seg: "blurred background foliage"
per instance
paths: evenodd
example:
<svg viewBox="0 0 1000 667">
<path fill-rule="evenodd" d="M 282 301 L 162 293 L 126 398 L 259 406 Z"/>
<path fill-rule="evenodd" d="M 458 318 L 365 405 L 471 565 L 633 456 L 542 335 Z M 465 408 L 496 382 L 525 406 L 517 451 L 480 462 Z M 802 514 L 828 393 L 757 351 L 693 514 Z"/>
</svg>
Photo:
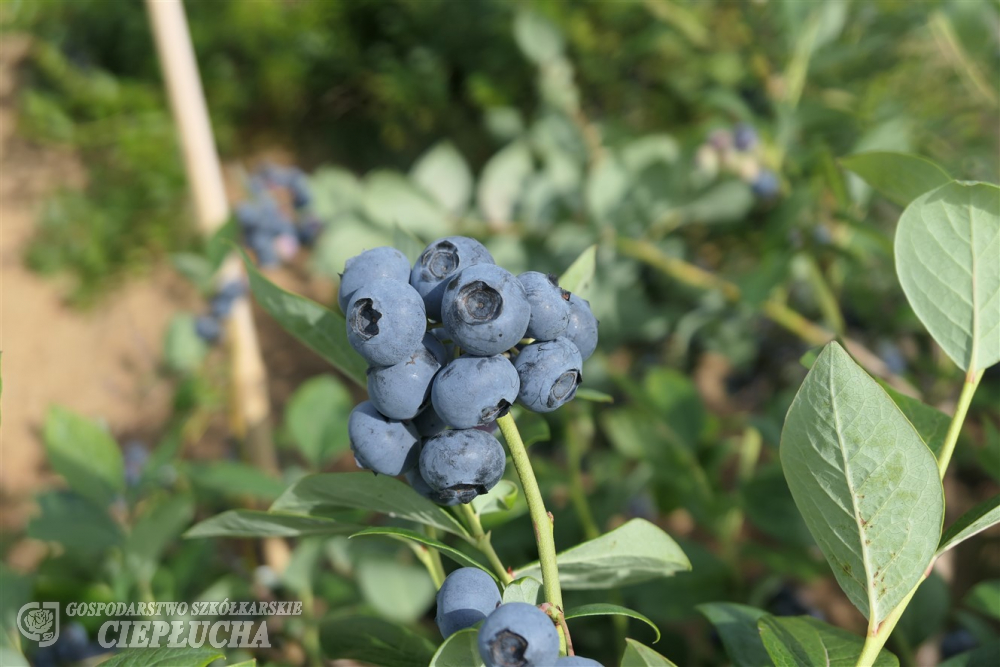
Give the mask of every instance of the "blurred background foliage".
<svg viewBox="0 0 1000 667">
<path fill-rule="evenodd" d="M 733 600 L 788 614 L 813 613 L 850 628 L 858 616 L 842 605 L 788 492 L 775 455 L 785 411 L 806 370 L 798 360 L 828 332 L 854 337 L 869 350 L 886 375 L 918 389 L 930 405 L 947 404 L 958 377 L 908 308 L 893 271 L 892 234 L 901 209 L 842 168 L 837 159 L 864 150 L 906 151 L 930 157 L 956 178 L 999 180 L 1000 6 L 995 0 L 683 2 L 515 2 L 511 0 L 218 0 L 186 4 L 220 151 L 227 160 L 249 164 L 277 146 L 312 174 L 313 208 L 328 227 L 305 264 L 309 273 L 335 281 L 345 259 L 370 246 L 391 243 L 412 254 L 437 235 L 465 233 L 481 237 L 506 269 L 562 271 L 586 247 L 598 243 L 597 274 L 588 296 L 601 321 L 601 348 L 586 368 L 587 385 L 615 396 L 615 405 L 578 402 L 538 427 L 555 436 L 534 449 L 542 488 L 558 513 L 556 544 L 568 546 L 637 516 L 656 521 L 677 538 L 694 565 L 692 573 L 625 589 L 620 598 L 665 628 L 659 650 L 680 664 L 720 663 L 719 643 L 694 608 L 702 602 Z M 174 253 L 197 251 L 178 150 L 141 1 L 10 2 L 5 28 L 34 35 L 20 97 L 20 130 L 29 140 L 73 146 L 88 170 L 85 187 L 56 194 L 43 210 L 26 260 L 40 271 L 75 276 L 71 300 L 83 306 L 108 295 L 117 283 Z M 87 520 L 110 528 L 89 555 L 102 565 L 88 574 L 63 559 L 45 563 L 34 586 L 43 599 L 222 599 L 265 588 L 312 601 L 339 619 L 371 613 L 434 635 L 424 617 L 434 598 L 425 574 L 407 550 L 343 539 L 300 541 L 292 574 L 277 579 L 240 543 L 215 551 L 208 540 L 183 541 L 135 556 L 103 507 Z M 193 514 L 209 516 L 247 497 L 270 502 L 284 486 L 235 461 L 185 465 L 180 443 L 203 437 L 210 414 L 220 412 L 224 361 L 206 355 L 187 318 L 174 323 L 165 343 L 167 367 L 179 378 L 175 417 L 152 455 L 133 453 L 140 469 L 124 491 L 131 531 L 144 521 L 167 521 L 172 540 Z M 345 380 L 316 368 L 287 401 L 277 434 L 289 483 L 308 471 L 351 468 L 342 428 L 354 398 Z M 961 648 L 996 634 L 996 616 L 966 605 L 938 614 L 981 579 L 1000 576 L 997 558 L 969 546 L 969 567 L 951 587 L 924 587 L 889 646 L 903 657 L 942 632 Z M 1000 386 L 992 370 L 976 396 L 971 437 L 956 457 L 959 505 L 980 498 L 1000 480 L 1000 439 L 995 428 Z M 505 564 L 534 558 L 520 503 L 485 520 Z M 582 620 L 580 652 L 611 663 L 616 652 L 607 620 Z M 52 492 L 32 535 L 58 539 L 45 517 L 75 522 Z M 755 145 L 740 152 L 729 146 L 736 127 L 752 127 Z M 316 642 L 306 625 L 287 629 L 307 647 Z M 573 605 L 605 597 L 573 592 Z"/>
</svg>

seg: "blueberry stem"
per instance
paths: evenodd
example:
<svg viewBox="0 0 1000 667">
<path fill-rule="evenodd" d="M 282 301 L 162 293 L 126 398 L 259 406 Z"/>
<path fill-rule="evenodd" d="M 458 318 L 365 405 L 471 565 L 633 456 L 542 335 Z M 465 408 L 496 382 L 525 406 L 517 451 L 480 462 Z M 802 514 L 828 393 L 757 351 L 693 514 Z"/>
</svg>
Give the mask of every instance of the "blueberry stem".
<svg viewBox="0 0 1000 667">
<path fill-rule="evenodd" d="M 427 558 L 425 564 L 437 588 L 440 589 L 445 579 L 445 574 L 440 553 L 437 549 L 431 548 L 426 548 Z M 424 526 L 424 531 L 427 536 L 432 539 L 437 539 L 437 530 L 432 526 Z"/>
<path fill-rule="evenodd" d="M 968 373 L 961 392 L 955 412 L 945 439 L 938 461 L 940 477 L 944 478 L 953 453 L 973 396 L 985 372 L 984 370 L 977 373 L 973 372 Z"/>
<path fill-rule="evenodd" d="M 503 565 L 492 545 L 490 535 L 484 531 L 478 514 L 467 504 L 460 504 L 456 507 L 473 537 L 468 541 L 485 555 L 494 571 L 505 586 L 513 580 L 510 574 Z"/>
<path fill-rule="evenodd" d="M 546 601 L 553 605 L 554 620 L 558 622 L 563 613 L 563 603 L 558 574 L 558 570 L 553 532 L 552 517 L 547 511 L 525 446 L 512 416 L 507 414 L 496 421 L 506 441 L 524 492 L 535 534 L 543 583 L 543 588 Z"/>
</svg>

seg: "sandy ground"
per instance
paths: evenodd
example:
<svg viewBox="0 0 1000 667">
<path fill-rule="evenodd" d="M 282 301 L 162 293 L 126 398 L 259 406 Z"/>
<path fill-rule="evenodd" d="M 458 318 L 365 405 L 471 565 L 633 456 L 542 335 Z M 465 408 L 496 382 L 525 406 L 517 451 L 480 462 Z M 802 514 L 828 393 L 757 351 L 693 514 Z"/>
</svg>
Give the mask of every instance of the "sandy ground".
<svg viewBox="0 0 1000 667">
<path fill-rule="evenodd" d="M 166 268 L 155 269 L 147 276 L 132 280 L 89 312 L 70 308 L 61 299 L 61 282 L 33 274 L 23 263 L 23 250 L 32 233 L 35 217 L 47 194 L 57 188 L 82 184 L 84 173 L 73 154 L 63 149 L 29 144 L 16 135 L 16 64 L 28 45 L 22 39 L 6 36 L 0 39 L 0 348 L 3 352 L 2 429 L 0 433 L 0 496 L 3 512 L 0 527 L 9 528 L 22 524 L 25 512 L 15 511 L 46 476 L 39 430 L 47 409 L 55 403 L 106 422 L 114 434 L 122 439 L 153 434 L 169 413 L 171 386 L 158 369 L 163 330 L 174 313 L 195 303 L 193 292 Z"/>
</svg>

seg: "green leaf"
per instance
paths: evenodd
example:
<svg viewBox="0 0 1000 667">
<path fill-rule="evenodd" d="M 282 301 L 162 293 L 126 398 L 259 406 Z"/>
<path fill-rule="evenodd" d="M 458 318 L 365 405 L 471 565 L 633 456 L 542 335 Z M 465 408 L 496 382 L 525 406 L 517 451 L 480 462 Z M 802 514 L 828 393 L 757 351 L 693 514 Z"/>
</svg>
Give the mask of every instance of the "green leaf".
<svg viewBox="0 0 1000 667">
<path fill-rule="evenodd" d="M 951 178 L 943 169 L 930 160 L 911 154 L 883 151 L 874 151 L 847 156 L 840 159 L 841 165 L 859 176 L 876 190 L 892 201 L 904 207 L 921 195 L 949 182 Z"/>
<path fill-rule="evenodd" d="M 419 532 L 402 528 L 387 526 L 379 526 L 365 529 L 350 535 L 351 539 L 366 536 L 383 536 L 393 538 L 408 543 L 415 543 L 425 550 L 427 547 L 435 549 L 447 556 L 463 567 L 476 567 L 484 571 L 497 581 L 497 578 L 489 568 L 459 550 L 440 541 L 429 537 Z"/>
<path fill-rule="evenodd" d="M 834 341 L 825 348 L 810 371 L 790 407 L 781 436 L 780 456 L 786 480 L 801 514 L 848 598 L 869 618 L 880 623 L 917 583 L 933 557 L 943 518 L 944 498 L 935 458 L 887 394 Z"/>
<path fill-rule="evenodd" d="M 429 667 L 484 667 L 478 649 L 478 630 L 474 628 L 469 628 L 455 633 L 446 639 L 438 649 L 431 660 Z"/>
<path fill-rule="evenodd" d="M 621 660 L 620 667 L 677 667 L 674 663 L 652 649 L 630 638 L 626 638 L 626 647 Z"/>
<path fill-rule="evenodd" d="M 613 156 L 609 155 L 591 167 L 587 177 L 584 193 L 587 210 L 591 218 L 598 223 L 609 224 L 613 222 L 617 213 L 621 210 L 632 186 L 632 176 L 620 160 Z"/>
<path fill-rule="evenodd" d="M 198 523 L 185 533 L 186 538 L 226 537 L 243 538 L 278 537 L 298 537 L 312 535 L 326 535 L 349 534 L 357 531 L 360 526 L 338 522 L 328 518 L 241 509 L 227 511 Z"/>
<path fill-rule="evenodd" d="M 323 623 L 320 629 L 321 643 L 325 657 L 332 659 L 353 659 L 384 667 L 426 667 L 434 654 L 435 648 L 428 640 L 403 627 L 378 618 L 357 616 L 347 618 L 330 620 Z"/>
<path fill-rule="evenodd" d="M 965 513 L 950 526 L 945 531 L 941 538 L 937 553 L 939 555 L 978 533 L 1000 523 L 1000 494 L 981 503 Z"/>
<path fill-rule="evenodd" d="M 462 216 L 466 211 L 472 194 L 474 179 L 467 163 L 451 142 L 443 141 L 436 144 L 420 157 L 411 170 L 410 177 L 426 191 L 434 197 L 441 206 L 454 216 Z"/>
<path fill-rule="evenodd" d="M 906 645 L 916 650 L 924 641 L 942 631 L 951 607 L 950 594 L 948 584 L 934 572 L 921 584 L 897 623 L 894 633 L 905 640 Z"/>
<path fill-rule="evenodd" d="M 194 503 L 190 497 L 179 495 L 152 507 L 143 513 L 135 523 L 127 539 L 124 550 L 126 563 L 140 581 L 150 582 L 166 549 L 178 538 L 194 517 Z"/>
<path fill-rule="evenodd" d="M 1000 579 L 996 579 L 978 583 L 966 596 L 963 602 L 968 607 L 986 615 L 996 620 L 1000 620 Z"/>
<path fill-rule="evenodd" d="M 757 471 L 753 478 L 745 482 L 740 489 L 740 497 L 747 517 L 756 528 L 773 538 L 786 544 L 806 548 L 811 547 L 814 542 L 809 530 L 796 507 L 780 466 L 768 464 Z"/>
<path fill-rule="evenodd" d="M 864 639 L 846 631 L 829 625 L 810 617 L 777 617 L 766 615 L 757 622 L 761 639 L 776 667 L 812 667 L 816 665 L 827 665 L 831 667 L 854 667 L 863 649 Z M 884 649 L 871 667 L 898 667 L 898 659 Z"/>
<path fill-rule="evenodd" d="M 437 238 L 448 235 L 452 230 L 447 213 L 435 199 L 407 177 L 394 171 L 378 170 L 369 173 L 366 179 L 364 210 L 369 218 L 387 230 L 391 230 L 398 227 L 421 238 Z"/>
<path fill-rule="evenodd" d="M 643 381 L 643 399 L 649 403 L 655 413 L 672 433 L 672 439 L 694 451 L 705 420 L 705 408 L 696 387 L 691 379 L 678 371 L 668 368 L 658 368 L 647 373 Z"/>
<path fill-rule="evenodd" d="M 513 508 L 518 496 L 518 486 L 509 480 L 501 480 L 486 494 L 478 496 L 471 502 L 472 509 L 480 516 L 495 513 L 506 512 Z"/>
<path fill-rule="evenodd" d="M 544 600 L 542 582 L 538 579 L 533 577 L 523 576 L 516 579 L 506 586 L 502 595 L 502 601 L 504 604 L 512 602 L 523 602 L 534 605 L 541 604 Z"/>
<path fill-rule="evenodd" d="M 534 444 L 540 442 L 548 442 L 551 438 L 551 433 L 548 423 L 544 417 L 537 413 L 517 407 L 514 416 L 525 447 L 529 447 Z"/>
<path fill-rule="evenodd" d="M 105 506 L 124 490 L 124 466 L 120 449 L 112 437 L 104 430 L 91 421 L 64 408 L 56 406 L 49 410 L 44 423 L 44 441 L 49 463 L 56 472 L 64 477 L 70 488 L 98 505 Z"/>
<path fill-rule="evenodd" d="M 105 662 L 101 663 L 103 667 L 204 667 L 216 660 L 224 657 L 224 652 L 218 649 L 185 647 L 181 648 L 158 647 L 160 648 L 146 648 L 126 649 L 118 653 Z"/>
<path fill-rule="evenodd" d="M 347 450 L 350 445 L 346 424 L 353 406 L 353 400 L 348 390 L 334 376 L 324 375 L 309 379 L 296 390 L 288 402 L 285 414 L 285 424 L 292 439 L 307 461 L 315 468 L 319 468 L 333 457 Z"/>
<path fill-rule="evenodd" d="M 526 181 L 533 171 L 532 155 L 526 144 L 517 140 L 501 150 L 486 163 L 477 190 L 477 201 L 480 211 L 488 222 L 497 223 L 507 223 L 511 221 L 516 207 L 521 198 Z"/>
<path fill-rule="evenodd" d="M 402 561 L 394 554 L 367 554 L 355 564 L 354 575 L 364 599 L 381 617 L 389 621 L 408 624 L 413 623 L 422 617 L 433 604 L 437 590 L 426 568 L 422 565 L 412 561 L 408 562 Z"/>
<path fill-rule="evenodd" d="M 713 625 L 719 634 L 728 656 L 735 667 L 769 667 L 773 664 L 763 644 L 757 624 L 759 619 L 767 615 L 763 610 L 740 604 L 719 602 L 702 604 L 696 607 Z"/>
<path fill-rule="evenodd" d="M 603 392 L 589 388 L 581 387 L 576 392 L 575 397 L 579 399 L 593 402 L 611 404 L 615 403 L 613 396 Z"/>
<path fill-rule="evenodd" d="M 546 18 L 536 12 L 529 9 L 523 9 L 517 12 L 514 23 L 514 37 L 523 54 L 537 65 L 543 65 L 562 54 L 563 50 L 563 38 L 557 28 Z"/>
<path fill-rule="evenodd" d="M 367 385 L 365 362 L 353 349 L 348 342 L 344 317 L 306 298 L 282 289 L 263 276 L 256 268 L 246 253 L 241 252 L 249 278 L 251 290 L 260 305 L 290 333 L 362 387 Z"/>
<path fill-rule="evenodd" d="M 232 498 L 246 497 L 272 501 L 285 490 L 286 485 L 282 480 L 275 478 L 256 467 L 237 461 L 223 461 L 190 463 L 184 466 L 188 476 L 196 487 Z"/>
<path fill-rule="evenodd" d="M 354 211 L 360 211 L 363 205 L 364 188 L 358 178 L 345 168 L 325 166 L 318 169 L 309 177 L 310 188 L 313 194 L 313 208 L 316 214 L 320 219 L 332 221 L 340 215 Z"/>
<path fill-rule="evenodd" d="M 28 536 L 39 540 L 59 542 L 70 552 L 89 555 L 99 555 L 110 548 L 120 546 L 124 541 L 124 534 L 118 524 L 114 522 L 104 509 L 96 506 L 86 499 L 73 493 L 48 492 L 40 496 L 36 499 L 42 513 L 32 519 L 27 528 Z"/>
<path fill-rule="evenodd" d="M 171 321 L 164 338 L 164 362 L 172 371 L 183 374 L 194 372 L 198 369 L 209 347 L 197 334 L 195 326 L 195 316 L 188 314 L 181 314 L 174 317 Z"/>
<path fill-rule="evenodd" d="M 461 536 L 467 536 L 467 532 L 451 514 L 418 494 L 405 483 L 387 476 L 379 476 L 366 472 L 351 473 L 332 473 L 307 476 L 288 489 L 272 506 L 271 511 L 312 514 L 341 509 L 364 509 L 431 526 Z"/>
<path fill-rule="evenodd" d="M 656 637 L 653 643 L 657 643 L 661 639 L 661 634 L 659 629 L 649 618 L 638 612 L 618 605 L 603 603 L 593 603 L 569 609 L 564 613 L 567 620 L 584 617 L 613 615 L 616 616 L 624 616 L 642 621 L 655 631 Z"/>
<path fill-rule="evenodd" d="M 241 232 L 238 224 L 234 216 L 230 216 L 228 220 L 214 231 L 207 241 L 205 248 L 205 257 L 208 263 L 210 275 L 214 274 L 221 266 L 224 260 L 238 243 Z"/>
<path fill-rule="evenodd" d="M 578 295 L 586 294 L 594 277 L 596 266 L 596 245 L 592 245 L 582 252 L 559 278 L 559 285 L 564 289 Z"/>
<path fill-rule="evenodd" d="M 557 556 L 561 586 L 567 590 L 607 589 L 669 576 L 676 572 L 690 569 L 691 565 L 684 553 L 672 538 L 656 526 L 646 520 L 637 518 L 597 538 L 568 549 Z M 537 563 L 520 569 L 514 576 L 519 577 L 525 576 L 542 577 Z"/>
<path fill-rule="evenodd" d="M 994 640 L 972 651 L 961 653 L 945 661 L 939 663 L 938 667 L 994 667 L 1000 663 L 1000 640 Z"/>
<path fill-rule="evenodd" d="M 897 391 L 882 380 L 876 380 L 911 423 L 937 458 L 943 446 L 947 433 L 952 419 L 939 410 L 928 405 L 917 399 Z"/>
<path fill-rule="evenodd" d="M 897 273 L 909 303 L 928 331 L 949 357 L 964 371 L 978 372 L 1000 361 L 1000 261 L 1000 187 L 983 183 L 952 182 L 921 196 L 908 206 L 900 219 L 895 239 Z"/>
</svg>

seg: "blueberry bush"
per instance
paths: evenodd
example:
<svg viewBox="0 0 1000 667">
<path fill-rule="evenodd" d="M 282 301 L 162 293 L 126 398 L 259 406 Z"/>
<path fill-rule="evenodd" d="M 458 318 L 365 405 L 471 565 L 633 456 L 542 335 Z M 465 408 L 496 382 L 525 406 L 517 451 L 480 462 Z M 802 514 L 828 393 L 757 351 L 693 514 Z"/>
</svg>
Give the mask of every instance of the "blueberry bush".
<svg viewBox="0 0 1000 667">
<path fill-rule="evenodd" d="M 1000 522 L 1000 188 L 997 184 L 996 36 L 981 28 L 998 18 L 992 3 L 714 3 L 398 2 L 260 3 L 259 17 L 228 1 L 189 7 L 210 104 L 225 124 L 251 133 L 255 116 L 289 139 L 308 169 L 268 163 L 240 172 L 243 194 L 228 225 L 206 242 L 173 244 L 172 264 L 206 297 L 201 313 L 177 315 L 164 340 L 164 370 L 175 382 L 175 414 L 156 445 L 114 441 L 103 429 L 61 408 L 52 409 L 43 430 L 48 459 L 66 488 L 41 494 L 27 535 L 52 547 L 32 579 L 1 571 L 10 600 L 300 599 L 305 614 L 276 628 L 267 651 L 225 651 L 228 662 L 320 664 L 338 658 L 386 667 L 489 667 L 723 665 L 979 665 L 1000 660 L 997 526 Z M 261 326 L 279 329 L 281 347 L 305 358 L 280 400 L 274 439 L 282 469 L 267 472 L 240 461 L 227 414 L 235 399 L 223 347 L 229 315 L 238 299 L 251 299 Z M 35 664 L 72 664 L 96 655 L 94 627 L 79 623 L 55 651 L 28 653 Z M 214 276 L 230 252 L 242 258 L 248 281 L 216 284 Z M 273 45 L 298 37 L 294 51 L 266 56 L 239 41 L 238 32 Z M 39 38 L 60 41 L 49 13 L 32 8 Z M 2 634 L 1 655 L 23 661 L 16 631 Z M 77 37 L 102 29 L 83 8 L 59 9 L 84 21 Z M 124 649 L 109 664 L 151 660 L 152 649 Z M 179 664 L 207 664 L 219 651 L 171 657 Z M 103 62 L 138 49 L 130 35 Z M 258 70 L 260 77 L 236 87 L 230 74 Z M 191 452 L 205 442 L 224 442 L 215 452 Z M 18 607 L 4 598 L 4 628 Z M 150 65 L 131 57 L 129 77 Z M 224 152 L 240 143 L 220 132 Z"/>
</svg>

